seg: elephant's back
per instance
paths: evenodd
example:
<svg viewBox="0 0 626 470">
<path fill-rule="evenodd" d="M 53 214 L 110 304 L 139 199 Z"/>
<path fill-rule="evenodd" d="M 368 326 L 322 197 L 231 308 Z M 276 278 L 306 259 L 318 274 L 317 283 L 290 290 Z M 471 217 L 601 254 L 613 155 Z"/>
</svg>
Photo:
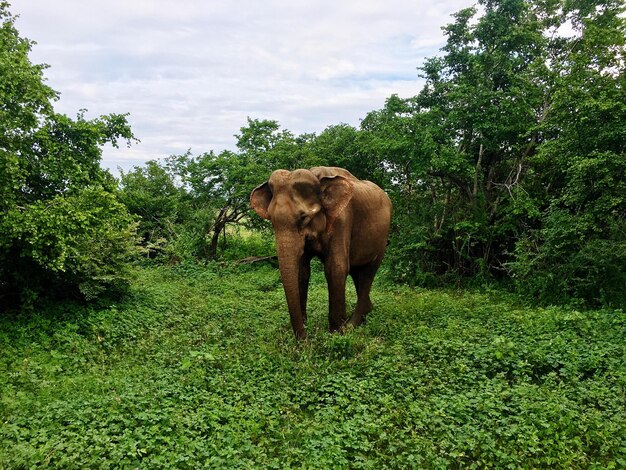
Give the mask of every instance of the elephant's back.
<svg viewBox="0 0 626 470">
<path fill-rule="evenodd" d="M 358 181 L 358 179 L 351 173 L 347 170 L 339 167 L 330 167 L 320 166 L 311 168 L 310 171 L 319 179 L 326 177 L 341 176 L 349 179 Z"/>
<path fill-rule="evenodd" d="M 391 219 L 392 205 L 391 200 L 384 190 L 374 183 L 366 180 L 357 180 L 354 184 L 354 190 L 353 197 L 355 205 L 355 210 L 359 212 L 361 217 L 369 218 L 371 216 L 378 218 L 387 219 Z"/>
</svg>

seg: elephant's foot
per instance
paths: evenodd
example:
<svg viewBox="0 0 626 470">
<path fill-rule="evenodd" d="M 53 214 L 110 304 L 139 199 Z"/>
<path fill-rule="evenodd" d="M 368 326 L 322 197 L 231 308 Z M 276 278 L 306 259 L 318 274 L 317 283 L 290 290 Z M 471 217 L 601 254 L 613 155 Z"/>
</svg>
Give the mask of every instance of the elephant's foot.
<svg viewBox="0 0 626 470">
<path fill-rule="evenodd" d="M 360 316 L 352 315 L 352 317 L 345 323 L 344 328 L 346 330 L 353 329 L 359 326 L 365 322 L 365 318 L 364 316 Z"/>
<path fill-rule="evenodd" d="M 346 321 L 345 327 L 348 329 L 357 327 L 364 323 L 365 323 L 365 315 L 360 315 L 355 312 L 347 322 Z"/>
<path fill-rule="evenodd" d="M 334 313 L 329 313 L 329 332 L 333 333 L 334 332 L 340 332 L 342 329 L 346 321 L 345 310 L 344 312 Z"/>
<path fill-rule="evenodd" d="M 358 305 L 356 309 L 349 320 L 346 323 L 346 327 L 350 328 L 350 326 L 354 328 L 366 323 L 367 314 L 373 310 L 372 302 L 368 300 L 365 308 L 359 308 Z"/>
<path fill-rule="evenodd" d="M 329 327 L 329 333 L 339 333 L 343 332 L 343 327 L 339 327 L 333 326 L 331 327 Z"/>
<path fill-rule="evenodd" d="M 346 321 L 345 317 L 340 319 L 334 318 L 329 318 L 329 332 L 332 333 L 338 332 L 342 332 Z"/>
</svg>

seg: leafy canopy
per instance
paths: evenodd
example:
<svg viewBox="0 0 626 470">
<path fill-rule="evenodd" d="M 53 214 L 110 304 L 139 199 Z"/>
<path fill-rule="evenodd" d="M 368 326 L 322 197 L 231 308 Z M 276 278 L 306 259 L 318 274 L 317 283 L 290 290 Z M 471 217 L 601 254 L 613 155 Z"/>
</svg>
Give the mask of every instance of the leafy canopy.
<svg viewBox="0 0 626 470">
<path fill-rule="evenodd" d="M 31 301 L 40 294 L 74 294 L 89 298 L 97 296 L 110 287 L 124 285 L 128 277 L 127 260 L 134 250 L 134 224 L 125 208 L 115 197 L 116 183 L 109 173 L 100 168 L 101 146 L 106 143 L 116 146 L 120 139 L 130 143 L 134 138 L 125 115 L 109 115 L 87 120 L 82 110 L 75 119 L 54 112 L 53 102 L 59 95 L 44 83 L 43 72 L 47 66 L 31 64 L 28 56 L 34 43 L 19 36 L 7 3 L 2 1 L 0 8 L 0 148 L 0 302 L 5 305 L 18 301 Z"/>
</svg>

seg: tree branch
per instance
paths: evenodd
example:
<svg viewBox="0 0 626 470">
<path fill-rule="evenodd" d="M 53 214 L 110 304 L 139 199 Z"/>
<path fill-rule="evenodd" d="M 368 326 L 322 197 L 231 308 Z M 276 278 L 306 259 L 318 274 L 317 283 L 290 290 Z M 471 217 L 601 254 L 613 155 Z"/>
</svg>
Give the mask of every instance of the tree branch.
<svg viewBox="0 0 626 470">
<path fill-rule="evenodd" d="M 470 200 L 474 198 L 469 184 L 465 182 L 460 178 L 454 175 L 449 174 L 441 172 L 432 172 L 427 172 L 429 176 L 445 178 L 449 179 L 453 183 L 463 191 Z"/>
</svg>

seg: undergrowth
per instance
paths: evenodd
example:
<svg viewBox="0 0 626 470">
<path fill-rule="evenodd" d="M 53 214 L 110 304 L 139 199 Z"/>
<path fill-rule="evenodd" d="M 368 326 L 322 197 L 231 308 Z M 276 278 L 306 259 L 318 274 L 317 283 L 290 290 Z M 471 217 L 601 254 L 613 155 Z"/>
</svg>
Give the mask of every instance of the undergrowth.
<svg viewBox="0 0 626 470">
<path fill-rule="evenodd" d="M 56 467 L 61 468 L 137 467 L 142 468 L 298 468 L 585 467 L 606 468 L 626 466 L 626 316 L 619 310 L 580 311 L 566 308 L 530 308 L 503 294 L 417 290 L 376 282 L 372 296 L 375 306 L 366 325 L 343 335 L 327 334 L 327 293 L 319 266 L 311 282 L 307 343 L 294 343 L 278 272 L 270 266 L 210 267 L 185 266 L 142 268 L 128 298 L 113 305 L 50 304 L 33 314 L 0 317 L 0 468 Z M 353 308 L 355 299 L 350 288 L 349 302 Z"/>
</svg>

